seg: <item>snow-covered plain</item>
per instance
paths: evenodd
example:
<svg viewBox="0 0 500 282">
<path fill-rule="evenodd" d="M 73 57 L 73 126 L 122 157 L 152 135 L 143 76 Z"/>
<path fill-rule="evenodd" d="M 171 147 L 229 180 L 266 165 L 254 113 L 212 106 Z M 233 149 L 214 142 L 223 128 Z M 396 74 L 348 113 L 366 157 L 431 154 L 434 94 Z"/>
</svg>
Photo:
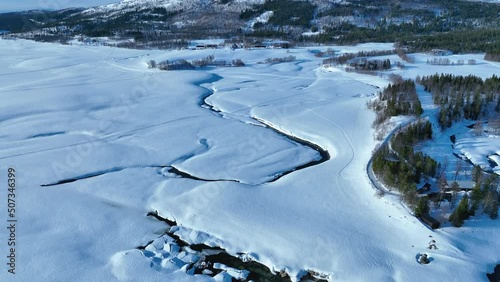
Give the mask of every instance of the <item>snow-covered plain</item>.
<svg viewBox="0 0 500 282">
<path fill-rule="evenodd" d="M 145 215 L 155 209 L 163 216 L 178 221 L 183 239 L 224 247 L 231 253 L 244 252 L 275 270 L 286 269 L 294 279 L 301 270 L 311 269 L 329 275 L 332 281 L 483 281 L 500 259 L 499 221 L 485 220 L 469 221 L 460 229 L 446 227 L 436 231 L 429 230 L 403 208 L 394 197 L 376 198 L 366 174 L 366 165 L 375 146 L 371 124 L 375 116 L 365 105 L 387 81 L 379 77 L 347 73 L 340 69 L 320 67 L 320 60 L 309 49 L 219 50 L 145 51 L 85 46 L 64 46 L 23 41 L 0 41 L 0 172 L 14 166 L 17 172 L 17 275 L 9 275 L 4 262 L 0 274 L 0 281 L 221 281 L 207 276 L 188 276 L 179 265 L 160 257 L 150 258 L 136 248 L 164 234 L 165 224 Z M 147 68 L 147 60 L 199 59 L 212 54 L 217 59 L 243 59 L 247 67 L 167 72 Z M 498 65 L 481 62 L 474 66 L 426 66 L 424 54 L 404 75 L 412 78 L 418 74 L 454 71 L 477 74 L 498 73 Z M 319 158 L 317 151 L 297 143 L 263 126 L 257 119 L 281 131 L 319 145 L 330 153 L 331 160 L 289 174 L 270 183 L 275 175 Z M 354 47 L 333 47 L 345 51 L 392 49 L 392 44 L 367 44 Z M 167 172 L 162 166 L 171 166 L 209 182 L 182 178 Z M 269 57 L 282 57 L 294 55 L 298 61 L 271 65 L 260 63 Z M 419 265 L 414 257 L 421 252 L 427 252 L 433 260 L 429 265 Z M 6 232 L 0 232 L 1 254 L 7 253 Z M 430 234 L 437 242 L 438 250 L 426 249 Z M 59 185 L 42 187 L 62 180 L 83 179 Z M 202 106 L 204 97 L 219 113 Z M 5 189 L 0 190 L 1 199 L 7 198 Z M 7 217 L 5 208 L 0 216 Z"/>
</svg>

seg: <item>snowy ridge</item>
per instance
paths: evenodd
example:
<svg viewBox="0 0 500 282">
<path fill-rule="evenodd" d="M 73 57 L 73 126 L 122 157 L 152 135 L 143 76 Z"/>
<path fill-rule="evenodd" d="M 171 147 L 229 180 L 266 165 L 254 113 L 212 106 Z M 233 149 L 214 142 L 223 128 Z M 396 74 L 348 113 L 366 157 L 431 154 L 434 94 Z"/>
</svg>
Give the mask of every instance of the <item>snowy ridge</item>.
<svg viewBox="0 0 500 282">
<path fill-rule="evenodd" d="M 221 4 L 217 1 L 211 0 L 188 0 L 184 1 L 178 0 L 125 0 L 119 3 L 110 4 L 86 9 L 83 13 L 87 15 L 100 14 L 117 15 L 132 11 L 139 9 L 154 8 L 164 8 L 170 11 L 177 11 L 181 10 L 186 11 L 194 11 L 201 12 L 210 9 L 222 11 L 241 11 L 252 6 L 252 5 L 264 2 L 263 0 L 257 0 L 245 1 L 241 0 L 232 2 L 229 4 Z"/>
</svg>

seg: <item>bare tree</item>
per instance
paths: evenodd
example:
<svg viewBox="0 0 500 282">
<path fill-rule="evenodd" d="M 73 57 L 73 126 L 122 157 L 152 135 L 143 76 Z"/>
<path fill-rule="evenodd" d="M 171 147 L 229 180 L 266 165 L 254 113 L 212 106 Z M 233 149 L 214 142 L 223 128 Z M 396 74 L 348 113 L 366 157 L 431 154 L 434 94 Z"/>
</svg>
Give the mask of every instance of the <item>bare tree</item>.
<svg viewBox="0 0 500 282">
<path fill-rule="evenodd" d="M 448 165 L 448 160 L 447 156 L 445 156 L 438 171 L 437 170 L 437 175 L 440 179 L 442 178 L 446 179 L 445 173 L 447 169 Z"/>
<path fill-rule="evenodd" d="M 245 66 L 245 64 L 241 59 L 237 59 L 232 61 L 233 66 L 237 67 L 241 67 Z"/>
<path fill-rule="evenodd" d="M 458 177 L 458 176 L 463 169 L 463 161 L 461 159 L 457 158 L 456 160 L 455 167 L 455 175 L 454 180 L 456 181 Z"/>
<path fill-rule="evenodd" d="M 377 189 L 377 191 L 375 193 L 375 197 L 379 199 L 383 197 L 384 197 L 385 193 L 383 190 Z"/>
<path fill-rule="evenodd" d="M 388 78 L 391 82 L 393 84 L 400 84 L 404 82 L 404 80 L 402 76 L 397 74 L 390 74 Z"/>
<path fill-rule="evenodd" d="M 448 186 L 447 180 L 445 174 L 446 173 L 441 173 L 439 178 L 438 180 L 439 198 L 439 204 L 442 200 L 443 202 L 443 194 L 445 193 Z"/>
<path fill-rule="evenodd" d="M 481 136 L 483 133 L 483 126 L 481 121 L 477 121 L 473 127 L 473 133 L 477 136 Z"/>
<path fill-rule="evenodd" d="M 157 66 L 157 64 L 155 60 L 150 60 L 148 63 L 148 68 L 156 68 Z"/>
<path fill-rule="evenodd" d="M 491 130 L 492 134 L 499 135 L 500 135 L 500 119 L 497 115 L 497 117 L 493 118 L 489 121 L 489 126 Z"/>
</svg>

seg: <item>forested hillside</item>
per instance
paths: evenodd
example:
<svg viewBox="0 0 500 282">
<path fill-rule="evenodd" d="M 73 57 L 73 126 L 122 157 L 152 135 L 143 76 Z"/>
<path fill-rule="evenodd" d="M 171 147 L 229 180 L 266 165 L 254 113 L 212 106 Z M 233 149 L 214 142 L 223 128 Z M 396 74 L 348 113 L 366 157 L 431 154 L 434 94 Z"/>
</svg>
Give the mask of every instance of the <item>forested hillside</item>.
<svg viewBox="0 0 500 282">
<path fill-rule="evenodd" d="M 225 1 L 206 2 L 199 0 L 193 0 L 178 2 L 166 0 L 154 1 L 129 1 L 112 5 L 88 9 L 70 9 L 58 11 L 33 11 L 18 13 L 0 14 L 0 30 L 7 30 L 25 38 L 48 41 L 59 41 L 76 35 L 97 36 L 111 36 L 145 41 L 149 42 L 158 41 L 163 44 L 137 44 L 137 48 L 148 46 L 172 46 L 163 42 L 212 37 L 230 38 L 241 41 L 260 41 L 264 38 L 269 38 L 300 42 L 307 44 L 323 43 L 334 44 L 353 44 L 367 42 L 398 42 L 400 46 L 411 51 L 425 51 L 436 48 L 446 49 L 456 53 L 475 52 L 487 52 L 487 60 L 499 60 L 500 48 L 500 3 L 489 3 L 466 1 L 436 0 L 400 1 L 396 4 L 388 0 L 377 1 L 355 0 L 348 2 L 335 2 L 315 0 L 307 0 Z"/>
</svg>

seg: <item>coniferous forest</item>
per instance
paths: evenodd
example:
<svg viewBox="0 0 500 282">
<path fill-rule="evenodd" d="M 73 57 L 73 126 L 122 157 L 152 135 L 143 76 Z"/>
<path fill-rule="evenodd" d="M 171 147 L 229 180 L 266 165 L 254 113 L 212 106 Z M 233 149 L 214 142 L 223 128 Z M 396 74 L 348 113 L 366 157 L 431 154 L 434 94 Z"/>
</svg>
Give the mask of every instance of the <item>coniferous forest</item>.
<svg viewBox="0 0 500 282">
<path fill-rule="evenodd" d="M 399 83 L 391 84 L 379 93 L 379 99 L 371 102 L 369 105 L 377 114 L 374 124 L 376 126 L 382 123 L 392 116 L 405 115 L 409 115 L 420 116 L 423 112 L 421 105 L 416 92 L 415 82 L 412 80 L 406 80 Z"/>
<path fill-rule="evenodd" d="M 500 113 L 500 78 L 495 75 L 484 80 L 479 77 L 471 75 L 467 76 L 456 76 L 449 74 L 436 74 L 431 76 L 417 77 L 417 82 L 423 85 L 426 91 L 432 92 L 434 104 L 440 107 L 438 118 L 439 123 L 442 129 L 448 128 L 455 122 L 465 119 L 474 121 L 491 117 Z"/>
</svg>

